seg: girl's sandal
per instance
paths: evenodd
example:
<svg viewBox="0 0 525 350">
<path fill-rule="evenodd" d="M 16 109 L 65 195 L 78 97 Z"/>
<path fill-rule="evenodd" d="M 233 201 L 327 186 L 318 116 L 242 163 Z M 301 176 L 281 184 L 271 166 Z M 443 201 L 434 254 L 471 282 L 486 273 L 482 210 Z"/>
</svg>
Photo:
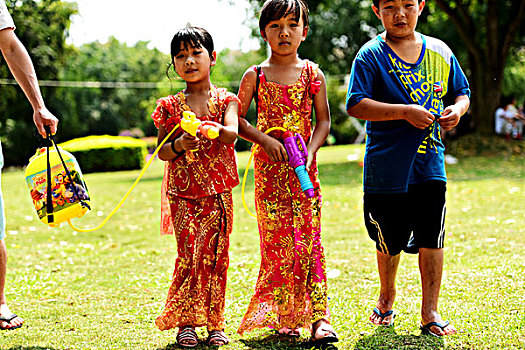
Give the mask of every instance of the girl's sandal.
<svg viewBox="0 0 525 350">
<path fill-rule="evenodd" d="M 292 329 L 288 327 L 284 327 L 277 331 L 276 332 L 280 335 L 282 335 L 292 337 L 298 337 L 300 336 L 300 332 L 299 329 Z"/>
<path fill-rule="evenodd" d="M 220 330 L 213 330 L 209 332 L 209 336 L 207 341 L 208 345 L 213 346 L 218 346 L 218 347 L 226 345 L 230 342 L 224 331 Z"/>
<path fill-rule="evenodd" d="M 186 326 L 181 328 L 180 328 L 176 338 L 178 344 L 182 347 L 189 348 L 193 348 L 197 346 L 198 344 L 198 338 L 197 334 L 195 330 L 192 326 Z"/>
<path fill-rule="evenodd" d="M 326 344 L 334 342 L 338 342 L 338 337 L 336 333 L 330 324 L 325 320 L 323 319 L 316 322 L 312 325 L 312 341 L 316 344 Z"/>
</svg>

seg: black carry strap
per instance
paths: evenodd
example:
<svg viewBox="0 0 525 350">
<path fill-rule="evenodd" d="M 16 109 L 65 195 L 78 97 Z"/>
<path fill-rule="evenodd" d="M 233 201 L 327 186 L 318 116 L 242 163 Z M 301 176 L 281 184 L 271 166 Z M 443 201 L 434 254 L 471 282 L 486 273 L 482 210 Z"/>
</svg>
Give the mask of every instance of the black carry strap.
<svg viewBox="0 0 525 350">
<path fill-rule="evenodd" d="M 56 144 L 48 126 L 45 126 L 47 137 L 49 141 L 47 147 L 47 204 L 48 223 L 52 223 L 54 221 L 53 212 L 52 198 L 51 185 L 51 177 L 50 154 L 50 145 L 54 146 L 57 153 L 65 170 L 76 198 L 84 208 L 91 210 L 90 206 L 81 198 L 78 192 L 69 170 L 66 165 L 60 152 Z"/>
<path fill-rule="evenodd" d="M 48 135 L 48 141 L 49 141 L 46 146 L 47 150 L 46 152 L 47 160 L 47 191 L 46 189 L 47 195 L 47 200 L 46 204 L 47 218 L 48 223 L 53 223 L 54 221 L 53 208 L 52 200 L 51 183 L 51 176 L 50 155 L 50 146 L 51 142 L 49 139 L 49 132 Z"/>
</svg>

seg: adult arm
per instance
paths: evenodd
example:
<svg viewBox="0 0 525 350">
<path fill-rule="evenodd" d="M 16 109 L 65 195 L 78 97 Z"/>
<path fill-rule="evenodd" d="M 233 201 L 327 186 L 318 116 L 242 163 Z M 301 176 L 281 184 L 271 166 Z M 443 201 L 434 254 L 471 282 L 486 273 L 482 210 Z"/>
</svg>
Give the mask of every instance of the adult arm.
<svg viewBox="0 0 525 350">
<path fill-rule="evenodd" d="M 33 119 L 39 133 L 46 138 L 46 132 L 43 126 L 49 126 L 51 133 L 56 133 L 58 120 L 46 107 L 39 88 L 38 81 L 31 59 L 27 51 L 16 35 L 13 29 L 9 28 L 0 31 L 0 48 L 11 72 L 22 89 L 32 106 L 33 110 Z"/>
</svg>

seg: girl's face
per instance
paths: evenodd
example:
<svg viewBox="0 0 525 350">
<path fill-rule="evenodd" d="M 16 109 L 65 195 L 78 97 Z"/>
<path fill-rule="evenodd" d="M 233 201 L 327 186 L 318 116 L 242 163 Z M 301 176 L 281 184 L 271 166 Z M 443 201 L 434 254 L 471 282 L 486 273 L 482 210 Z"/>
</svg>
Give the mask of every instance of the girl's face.
<svg viewBox="0 0 525 350">
<path fill-rule="evenodd" d="M 292 54 L 296 53 L 298 48 L 302 41 L 304 41 L 307 35 L 308 28 L 304 26 L 304 22 L 301 15 L 297 22 L 293 13 L 291 13 L 282 18 L 269 22 L 265 28 L 264 32 L 261 32 L 262 37 L 268 42 L 272 50 L 272 53 L 282 54 Z"/>
<path fill-rule="evenodd" d="M 388 35 L 398 38 L 402 38 L 413 35 L 420 15 L 425 5 L 425 1 L 409 0 L 381 0 L 379 3 L 379 8 L 372 6 L 375 14 L 381 21 Z"/>
<path fill-rule="evenodd" d="M 211 54 L 202 46 L 198 46 L 194 48 L 189 45 L 181 44 L 180 50 L 173 58 L 173 64 L 178 75 L 185 81 L 191 83 L 209 79 L 211 67 L 216 64 L 216 53 L 214 50 Z"/>
</svg>

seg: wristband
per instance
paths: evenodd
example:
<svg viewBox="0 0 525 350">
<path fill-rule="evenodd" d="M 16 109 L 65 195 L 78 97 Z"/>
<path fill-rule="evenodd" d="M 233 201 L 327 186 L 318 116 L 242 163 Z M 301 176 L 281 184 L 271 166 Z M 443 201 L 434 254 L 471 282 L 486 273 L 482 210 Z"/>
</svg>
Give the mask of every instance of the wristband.
<svg viewBox="0 0 525 350">
<path fill-rule="evenodd" d="M 171 142 L 171 149 L 175 155 L 178 155 L 184 152 L 181 151 L 181 152 L 176 151 L 175 145 L 175 141 L 177 140 L 175 140 Z"/>
</svg>

